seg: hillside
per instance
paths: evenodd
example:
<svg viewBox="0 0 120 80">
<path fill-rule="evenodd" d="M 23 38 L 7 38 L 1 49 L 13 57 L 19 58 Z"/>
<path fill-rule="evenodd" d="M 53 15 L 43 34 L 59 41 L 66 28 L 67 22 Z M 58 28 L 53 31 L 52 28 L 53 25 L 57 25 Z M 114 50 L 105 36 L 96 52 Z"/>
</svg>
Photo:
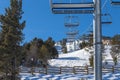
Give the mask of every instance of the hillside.
<svg viewBox="0 0 120 80">
<path fill-rule="evenodd" d="M 83 66 L 87 64 L 88 66 L 89 64 L 89 59 L 88 61 L 90 54 L 91 51 L 92 53 L 93 49 L 90 49 L 86 48 L 84 49 L 73 52 L 65 54 L 63 53 L 59 54 L 59 57 L 60 58 L 56 59 L 49 60 L 49 65 L 52 66 L 58 66 L 56 67 L 65 66 L 69 67 L 78 66 Z M 87 75 L 79 74 L 66 73 L 64 74 L 46 74 L 48 75 L 39 73 L 34 73 L 34 75 L 33 75 L 30 73 L 20 73 L 21 80 L 92 80 L 94 79 L 94 75 L 92 74 Z M 120 80 L 120 72 L 115 71 L 117 72 L 115 73 L 107 73 L 103 74 L 102 78 L 104 78 L 101 80 Z M 105 60 L 104 58 L 103 62 L 107 61 L 109 65 L 113 65 L 112 56 L 111 58 L 110 52 L 111 46 L 105 46 L 105 50 L 103 54 L 105 56 Z"/>
<path fill-rule="evenodd" d="M 65 53 L 59 54 L 59 58 L 57 59 L 55 59 L 49 60 L 49 65 L 52 66 L 60 67 L 61 66 L 66 66 L 70 67 L 77 66 L 82 66 L 89 65 L 89 58 L 91 54 L 92 51 L 93 53 L 93 48 L 84 48 L 84 49 L 76 51 L 69 53 Z M 112 58 L 110 54 L 110 52 L 111 46 L 105 46 L 105 50 L 103 54 L 104 60 L 103 58 L 103 62 L 107 62 L 108 64 L 113 65 L 114 64 L 112 60 Z"/>
<path fill-rule="evenodd" d="M 54 66 L 58 66 L 56 67 L 62 66 L 66 66 L 70 67 L 77 66 L 82 66 L 88 64 L 89 66 L 89 56 L 90 56 L 89 52 L 85 51 L 85 49 L 81 49 L 83 50 L 79 50 L 74 52 L 63 54 L 59 54 L 59 58 L 57 59 L 55 59 L 49 60 L 49 65 Z"/>
</svg>

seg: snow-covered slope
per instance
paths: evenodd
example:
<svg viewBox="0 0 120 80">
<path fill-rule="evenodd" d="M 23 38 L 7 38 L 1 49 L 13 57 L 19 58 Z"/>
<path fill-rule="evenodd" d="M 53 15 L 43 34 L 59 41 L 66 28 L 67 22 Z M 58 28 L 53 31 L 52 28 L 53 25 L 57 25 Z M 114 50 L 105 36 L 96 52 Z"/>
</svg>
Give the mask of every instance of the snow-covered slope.
<svg viewBox="0 0 120 80">
<path fill-rule="evenodd" d="M 21 73 L 21 80 L 94 80 L 94 76 L 93 75 L 89 75 L 75 74 L 58 74 L 54 75 L 54 74 L 49 75 L 43 74 L 35 74 L 34 76 L 30 74 L 26 73 L 28 74 L 23 73 L 22 75 Z M 108 73 L 107 74 L 103 74 L 102 80 L 120 80 L 120 73 L 114 73 L 116 74 Z"/>
<path fill-rule="evenodd" d="M 87 65 L 85 64 L 89 65 L 89 60 L 90 52 L 93 52 L 93 48 L 89 49 L 91 48 L 84 48 L 86 49 L 79 50 L 71 53 L 63 54 L 59 54 L 59 58 L 57 59 L 55 59 L 49 60 L 49 65 L 54 66 L 60 67 L 61 66 L 70 66 L 68 67 L 78 66 Z M 30 73 L 20 73 L 20 75 L 19 75 L 21 79 L 22 80 L 93 80 L 94 78 L 93 74 L 86 75 L 80 74 L 51 74 L 47 75 L 45 74 L 34 73 L 34 75 L 33 75 Z M 107 73 L 102 75 L 102 80 L 120 80 L 120 72 L 116 73 Z M 112 63 L 113 65 L 112 60 L 112 58 L 110 54 L 110 52 L 111 46 L 105 46 L 106 49 L 104 53 L 102 54 L 105 54 L 105 60 L 109 61 L 108 62 L 108 63 Z"/>
<path fill-rule="evenodd" d="M 54 66 L 58 66 L 56 67 L 63 66 L 67 66 L 71 67 L 76 66 L 82 66 L 87 64 L 88 66 L 89 64 L 89 56 L 90 56 L 89 52 L 85 51 L 85 49 L 81 49 L 83 50 L 80 50 L 73 52 L 65 54 L 59 54 L 59 58 L 57 59 L 55 59 L 49 60 L 49 65 Z"/>
<path fill-rule="evenodd" d="M 49 65 L 52 66 L 60 67 L 61 66 L 66 66 L 70 67 L 77 66 L 82 66 L 89 65 L 89 58 L 91 54 L 91 51 L 93 54 L 93 48 L 84 48 L 84 49 L 76 51 L 69 53 L 63 54 L 59 54 L 59 58 L 57 59 L 55 59 L 49 60 Z M 104 57 L 103 62 L 107 62 L 108 64 L 113 65 L 114 64 L 111 56 L 110 53 L 111 46 L 105 46 L 105 50 L 103 54 Z"/>
<path fill-rule="evenodd" d="M 105 59 L 102 61 L 104 61 L 110 64 L 110 65 L 114 65 L 114 63 L 112 57 L 110 53 L 111 49 L 111 46 L 105 46 L 105 53 L 102 54 L 105 55 Z"/>
</svg>

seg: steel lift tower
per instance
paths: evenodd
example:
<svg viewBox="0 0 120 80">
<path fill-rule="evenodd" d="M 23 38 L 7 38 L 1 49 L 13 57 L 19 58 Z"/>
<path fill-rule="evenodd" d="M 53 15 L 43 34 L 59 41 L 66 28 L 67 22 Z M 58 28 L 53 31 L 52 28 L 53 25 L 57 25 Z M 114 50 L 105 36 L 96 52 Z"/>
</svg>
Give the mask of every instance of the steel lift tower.
<svg viewBox="0 0 120 80">
<path fill-rule="evenodd" d="M 55 14 L 93 14 L 94 17 L 93 22 L 93 34 L 94 38 L 93 36 L 94 41 L 93 39 L 94 43 L 94 80 L 102 80 L 102 59 L 101 46 L 102 42 L 101 37 L 102 37 L 101 32 L 101 0 L 95 0 L 91 1 L 89 0 L 86 2 L 78 3 L 74 3 L 70 2 L 72 3 L 66 2 L 62 2 L 64 3 L 58 2 L 54 2 L 57 0 L 50 0 L 51 8 L 52 12 Z"/>
</svg>

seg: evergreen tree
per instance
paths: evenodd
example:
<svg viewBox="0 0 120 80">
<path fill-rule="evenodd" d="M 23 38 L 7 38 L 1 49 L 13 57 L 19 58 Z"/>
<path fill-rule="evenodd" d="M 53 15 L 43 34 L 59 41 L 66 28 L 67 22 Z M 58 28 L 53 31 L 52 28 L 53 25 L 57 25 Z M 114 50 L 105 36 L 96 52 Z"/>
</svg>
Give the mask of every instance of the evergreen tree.
<svg viewBox="0 0 120 80">
<path fill-rule="evenodd" d="M 16 65 L 15 63 L 19 60 L 17 60 L 19 55 L 20 55 L 21 47 L 20 49 L 20 44 L 23 39 L 22 29 L 23 30 L 25 26 L 25 21 L 21 22 L 23 21 L 21 21 L 23 12 L 22 9 L 22 0 L 10 0 L 10 7 L 9 7 L 5 9 L 5 13 L 4 15 L 0 15 L 0 21 L 2 26 L 1 27 L 1 32 L 0 47 L 2 51 L 0 54 L 1 54 L 1 57 L 3 57 L 3 63 L 5 64 L 1 65 L 2 69 L 3 67 L 5 71 L 6 69 L 6 74 L 8 71 L 10 75 L 11 73 L 12 78 L 11 76 L 11 80 L 15 80 L 15 75 L 16 75 L 15 71 Z M 9 66 L 9 68 L 5 68 L 5 66 Z"/>
<path fill-rule="evenodd" d="M 79 44 L 79 47 L 82 49 L 88 46 L 92 46 L 93 42 L 92 38 L 93 36 L 92 32 L 89 34 L 83 34 L 80 39 L 82 40 L 82 43 Z"/>
<path fill-rule="evenodd" d="M 115 64 L 116 65 L 117 64 L 117 60 L 120 55 L 120 46 L 112 46 L 111 51 L 112 52 L 110 52 L 112 57 Z"/>
<path fill-rule="evenodd" d="M 84 47 L 88 46 L 88 43 L 84 41 L 79 45 L 81 49 L 86 48 Z"/>
<path fill-rule="evenodd" d="M 50 48 L 54 46 L 55 42 L 53 41 L 51 37 L 49 37 L 46 41 L 45 43 L 47 47 L 48 46 Z"/>
<path fill-rule="evenodd" d="M 54 49 L 55 40 L 54 42 L 50 36 L 48 39 L 48 40 L 45 41 L 45 44 L 49 52 L 49 57 L 52 58 L 56 58 L 58 56 L 58 52 L 57 51 L 55 47 Z"/>
<path fill-rule="evenodd" d="M 67 39 L 63 39 L 61 42 L 63 53 L 67 53 L 67 46 L 66 48 Z"/>
<path fill-rule="evenodd" d="M 90 31 L 90 34 L 88 34 L 89 42 L 89 46 L 93 46 L 93 31 Z"/>
<path fill-rule="evenodd" d="M 93 59 L 94 61 L 94 56 L 92 54 L 89 59 L 90 66 L 93 67 L 94 67 L 94 62 Z"/>
<path fill-rule="evenodd" d="M 120 35 L 118 34 L 114 36 L 113 35 L 112 41 L 112 45 L 119 45 L 120 43 Z"/>
<path fill-rule="evenodd" d="M 54 46 L 52 49 L 52 53 L 51 57 L 52 59 L 57 58 L 58 58 L 58 52 Z"/>
<path fill-rule="evenodd" d="M 37 62 L 41 61 L 39 62 L 44 62 L 44 66 L 45 65 L 47 64 L 47 60 L 53 58 L 57 58 L 58 57 L 58 53 L 55 47 L 54 48 L 54 44 L 55 42 L 51 39 L 53 38 L 49 37 L 48 40 L 47 39 L 44 43 L 43 40 L 38 38 L 34 38 L 31 42 L 27 43 L 26 42 L 23 46 L 23 53 L 25 54 L 24 59 L 25 57 L 25 63 L 26 65 L 24 66 L 32 66 L 30 65 L 32 61 L 32 65 L 33 63 L 35 67 L 37 64 Z M 33 59 L 33 61 L 30 60 Z"/>
<path fill-rule="evenodd" d="M 117 60 L 120 55 L 120 35 L 118 34 L 117 34 L 113 36 L 112 41 L 113 42 L 111 42 L 113 46 L 112 45 L 111 51 L 111 55 L 116 66 L 117 62 Z"/>
<path fill-rule="evenodd" d="M 31 62 L 31 59 L 33 59 L 32 64 L 34 64 L 34 66 L 37 65 L 37 60 L 40 58 L 38 56 L 40 52 L 39 50 L 42 46 L 43 44 L 43 40 L 42 39 L 34 38 L 31 42 L 27 44 L 24 50 L 27 55 L 26 56 L 26 62 L 27 66 L 30 66 Z"/>
<path fill-rule="evenodd" d="M 40 50 L 39 58 L 42 60 L 43 64 L 47 66 L 47 62 L 48 64 L 47 60 L 51 58 L 50 57 L 49 51 L 45 45 L 42 45 L 41 49 Z"/>
</svg>

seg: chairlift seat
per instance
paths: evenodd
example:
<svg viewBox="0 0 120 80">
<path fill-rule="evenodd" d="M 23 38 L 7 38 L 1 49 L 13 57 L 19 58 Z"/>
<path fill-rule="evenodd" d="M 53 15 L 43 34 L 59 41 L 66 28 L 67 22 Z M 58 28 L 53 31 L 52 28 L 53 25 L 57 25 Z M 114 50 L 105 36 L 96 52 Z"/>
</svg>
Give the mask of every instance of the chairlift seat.
<svg viewBox="0 0 120 80">
<path fill-rule="evenodd" d="M 81 3 L 55 3 L 51 1 L 53 0 L 50 1 L 51 7 L 51 9 L 54 14 L 83 14 L 87 13 L 85 14 L 91 13 L 91 15 L 94 11 L 94 3 L 93 2 Z"/>
<path fill-rule="evenodd" d="M 112 24 L 112 21 L 102 21 L 104 22 L 100 22 L 103 24 Z"/>
<path fill-rule="evenodd" d="M 93 8 L 94 6 L 94 4 L 90 2 L 91 3 L 52 3 L 51 6 L 53 9 L 74 9 L 87 8 Z"/>
<path fill-rule="evenodd" d="M 52 9 L 52 12 L 55 14 L 93 14 L 94 12 L 94 10 L 87 10 L 83 9 L 85 10 L 81 9 L 83 10 L 73 9 L 75 10 L 69 9 Z"/>
<path fill-rule="evenodd" d="M 65 34 L 70 35 L 74 35 L 78 34 L 78 31 L 73 31 L 75 32 L 68 32 Z"/>
<path fill-rule="evenodd" d="M 120 5 L 120 1 L 111 1 L 111 4 L 114 5 Z"/>
<path fill-rule="evenodd" d="M 67 39 L 74 39 L 74 37 L 67 37 Z"/>
<path fill-rule="evenodd" d="M 112 18 L 110 14 L 108 13 L 104 14 L 100 14 L 106 18 L 100 23 L 103 24 L 112 24 Z"/>
<path fill-rule="evenodd" d="M 79 23 L 65 23 L 64 25 L 67 27 L 74 27 L 79 26 Z"/>
</svg>

